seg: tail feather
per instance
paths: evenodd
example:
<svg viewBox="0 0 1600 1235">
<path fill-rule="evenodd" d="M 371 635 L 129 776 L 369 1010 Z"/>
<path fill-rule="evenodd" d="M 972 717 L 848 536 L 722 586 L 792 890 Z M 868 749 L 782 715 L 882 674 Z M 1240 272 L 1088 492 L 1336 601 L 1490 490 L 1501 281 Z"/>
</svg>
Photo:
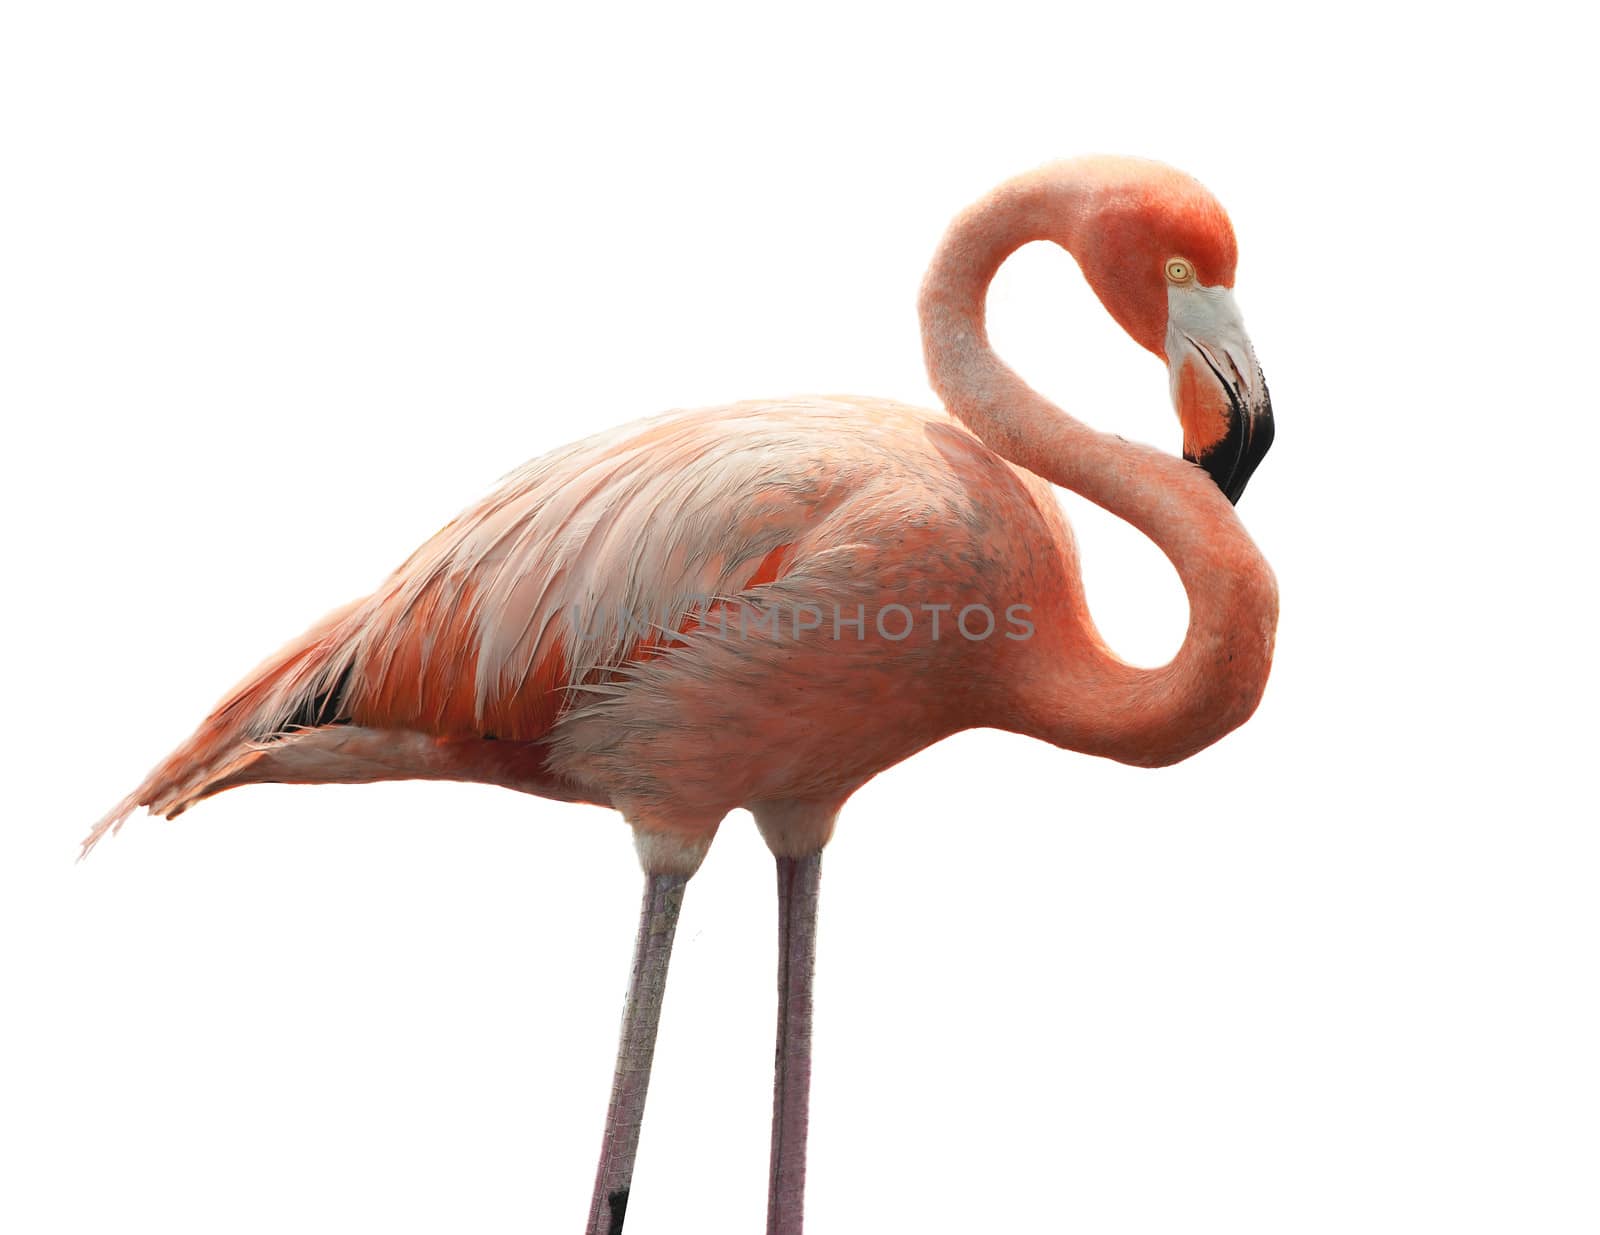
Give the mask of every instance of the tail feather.
<svg viewBox="0 0 1600 1235">
<path fill-rule="evenodd" d="M 355 650 L 352 634 L 359 626 L 356 613 L 364 602 L 356 602 L 331 614 L 257 668 L 217 706 L 195 733 L 147 776 L 142 784 L 101 819 L 82 843 L 81 860 L 106 833 L 115 834 L 137 807 L 146 806 L 151 814 L 173 818 L 200 799 L 238 782 L 242 767 L 259 758 L 275 737 L 338 720 Z"/>
</svg>

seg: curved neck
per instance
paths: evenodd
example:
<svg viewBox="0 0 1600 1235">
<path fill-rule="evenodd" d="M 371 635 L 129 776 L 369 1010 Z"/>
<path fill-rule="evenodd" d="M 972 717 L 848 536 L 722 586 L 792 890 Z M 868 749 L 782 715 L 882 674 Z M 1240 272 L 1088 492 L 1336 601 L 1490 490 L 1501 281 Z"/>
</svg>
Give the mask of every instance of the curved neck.
<svg viewBox="0 0 1600 1235">
<path fill-rule="evenodd" d="M 948 408 L 997 454 L 1055 484 L 1070 489 L 1136 527 L 1158 545 L 1175 566 L 1187 595 L 1191 614 L 1183 646 L 1171 663 L 1155 671 L 1133 668 L 1111 654 L 1089 628 L 1057 657 L 1022 702 L 1017 727 L 1061 746 L 1147 766 L 1175 762 L 1204 747 L 1246 720 L 1258 704 L 1269 671 L 1277 616 L 1276 581 L 1225 497 L 1201 469 L 1173 456 L 1088 428 L 1034 391 L 993 352 L 985 329 L 986 290 L 1002 262 L 1022 244 L 1050 240 L 1073 252 L 1095 226 L 1095 187 L 1076 177 L 1070 164 L 1029 174 L 1007 183 L 956 219 L 941 244 L 922 287 L 919 305 L 926 362 L 933 387 Z"/>
</svg>

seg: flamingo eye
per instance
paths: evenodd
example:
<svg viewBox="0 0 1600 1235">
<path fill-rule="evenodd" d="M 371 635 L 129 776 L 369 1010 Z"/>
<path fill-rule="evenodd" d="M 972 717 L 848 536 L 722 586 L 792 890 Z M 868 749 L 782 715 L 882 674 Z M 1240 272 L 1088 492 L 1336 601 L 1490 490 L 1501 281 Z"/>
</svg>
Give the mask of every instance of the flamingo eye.
<svg viewBox="0 0 1600 1235">
<path fill-rule="evenodd" d="M 1186 260 L 1179 258 L 1172 258 L 1165 263 L 1165 275 L 1169 282 L 1180 285 L 1192 282 L 1195 274 L 1193 265 Z"/>
</svg>

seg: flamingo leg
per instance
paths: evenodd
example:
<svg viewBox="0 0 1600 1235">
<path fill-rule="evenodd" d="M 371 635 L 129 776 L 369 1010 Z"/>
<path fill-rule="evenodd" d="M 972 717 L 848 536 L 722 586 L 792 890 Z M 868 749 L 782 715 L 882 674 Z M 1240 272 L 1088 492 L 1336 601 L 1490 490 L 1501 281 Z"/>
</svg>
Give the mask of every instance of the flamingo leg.
<svg viewBox="0 0 1600 1235">
<path fill-rule="evenodd" d="M 590 1235 L 621 1235 L 641 1127 L 669 960 L 688 875 L 647 874 L 607 1119 L 586 1233 Z"/>
<path fill-rule="evenodd" d="M 812 991 L 815 960 L 816 926 L 821 852 L 802 858 L 777 857 L 779 920 L 778 1021 L 769 1184 L 768 1235 L 798 1235 L 802 1232 L 812 1035 Z"/>
</svg>

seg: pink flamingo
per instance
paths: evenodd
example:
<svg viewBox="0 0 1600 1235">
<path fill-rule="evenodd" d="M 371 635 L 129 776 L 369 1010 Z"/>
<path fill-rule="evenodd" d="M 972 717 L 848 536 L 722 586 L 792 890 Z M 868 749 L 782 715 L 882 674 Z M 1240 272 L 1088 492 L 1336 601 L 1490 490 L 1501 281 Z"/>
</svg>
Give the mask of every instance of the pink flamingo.
<svg viewBox="0 0 1600 1235">
<path fill-rule="evenodd" d="M 475 781 L 617 809 L 632 827 L 646 881 L 637 944 L 588 1231 L 622 1230 L 674 928 L 685 887 L 730 809 L 747 807 L 777 860 L 780 934 L 778 1027 L 768 1232 L 801 1231 L 810 1062 L 811 994 L 820 856 L 843 802 L 873 775 L 960 729 L 995 726 L 1140 767 L 1186 759 L 1244 722 L 1257 706 L 1269 672 L 1277 615 L 1275 579 L 1232 508 L 1272 438 L 1269 396 L 1234 302 L 1235 239 L 1225 211 L 1194 179 L 1152 162 L 1098 156 L 1052 165 L 1005 183 L 954 221 L 937 252 L 919 297 L 927 366 L 949 414 L 859 398 L 803 398 L 670 413 L 585 440 L 528 464 L 421 548 L 373 595 L 332 614 L 255 671 L 87 837 L 84 852 L 139 805 L 171 818 L 207 796 L 250 782 L 343 783 L 413 778 Z M 1184 441 L 1184 460 L 1087 428 L 1033 391 L 991 351 L 983 321 L 988 284 L 1009 253 L 1038 239 L 1070 250 L 1103 304 L 1134 340 L 1165 360 Z M 1084 602 L 1074 543 L 1050 485 L 1071 489 L 1141 529 L 1176 565 L 1192 610 L 1182 649 L 1161 669 L 1129 667 L 1103 644 Z"/>
</svg>

